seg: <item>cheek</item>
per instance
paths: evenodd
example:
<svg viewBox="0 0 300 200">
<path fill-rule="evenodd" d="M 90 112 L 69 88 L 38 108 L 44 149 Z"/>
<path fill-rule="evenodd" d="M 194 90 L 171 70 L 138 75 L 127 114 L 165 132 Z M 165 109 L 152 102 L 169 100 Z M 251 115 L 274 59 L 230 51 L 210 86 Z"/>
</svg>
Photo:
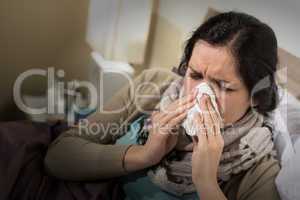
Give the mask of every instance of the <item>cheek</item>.
<svg viewBox="0 0 300 200">
<path fill-rule="evenodd" d="M 218 100 L 220 101 L 220 106 L 223 113 L 224 122 L 227 123 L 233 123 L 240 119 L 244 114 L 246 112 L 250 105 L 249 97 L 248 97 L 247 93 L 245 93 L 241 92 L 241 93 L 224 94 L 220 96 Z"/>
</svg>

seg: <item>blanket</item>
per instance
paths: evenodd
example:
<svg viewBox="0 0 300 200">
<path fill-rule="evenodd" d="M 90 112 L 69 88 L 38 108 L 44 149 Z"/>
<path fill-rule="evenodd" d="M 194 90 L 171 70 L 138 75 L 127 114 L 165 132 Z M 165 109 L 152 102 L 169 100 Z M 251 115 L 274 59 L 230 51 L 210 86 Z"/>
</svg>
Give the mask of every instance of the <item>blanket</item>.
<svg viewBox="0 0 300 200">
<path fill-rule="evenodd" d="M 27 121 L 18 121 L 16 122 L 4 122 L 0 123 L 0 196 L 0 200 L 31 200 L 35 199 L 40 200 L 70 200 L 91 200 L 104 200 L 109 199 L 118 200 L 123 198 L 117 178 L 93 182 L 76 182 L 60 180 L 47 174 L 44 168 L 44 158 L 48 146 L 62 131 L 67 129 L 66 125 L 62 123 L 51 124 L 35 123 Z"/>
</svg>

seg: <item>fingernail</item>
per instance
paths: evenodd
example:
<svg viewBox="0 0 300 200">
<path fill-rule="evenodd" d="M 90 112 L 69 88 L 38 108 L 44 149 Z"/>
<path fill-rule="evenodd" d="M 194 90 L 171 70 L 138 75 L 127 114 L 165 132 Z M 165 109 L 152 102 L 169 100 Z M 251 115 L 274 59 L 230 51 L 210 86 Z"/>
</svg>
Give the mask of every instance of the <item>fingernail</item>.
<svg viewBox="0 0 300 200">
<path fill-rule="evenodd" d="M 206 105 L 206 100 L 205 96 L 201 96 L 203 97 L 200 99 L 200 105 L 201 109 L 204 109 L 205 103 Z"/>
</svg>

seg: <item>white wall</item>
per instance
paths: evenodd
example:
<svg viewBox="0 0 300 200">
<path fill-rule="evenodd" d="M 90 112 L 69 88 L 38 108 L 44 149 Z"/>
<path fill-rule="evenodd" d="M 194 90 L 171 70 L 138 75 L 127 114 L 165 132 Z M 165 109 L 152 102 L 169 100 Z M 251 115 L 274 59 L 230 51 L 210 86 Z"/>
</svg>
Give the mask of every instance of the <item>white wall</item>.
<svg viewBox="0 0 300 200">
<path fill-rule="evenodd" d="M 279 46 L 287 50 L 291 53 L 299 57 L 300 57 L 300 50 L 299 46 L 300 42 L 300 28 L 299 24 L 300 14 L 300 2 L 296 0 L 216 0 L 159 0 L 158 10 L 156 12 L 156 23 L 154 32 L 152 36 L 153 38 L 152 50 L 150 54 L 149 63 L 149 67 L 171 67 L 177 65 L 181 56 L 184 42 L 195 28 L 200 25 L 203 20 L 209 6 L 222 11 L 235 10 L 245 12 L 255 16 L 261 20 L 269 24 L 275 32 L 277 36 Z"/>
<path fill-rule="evenodd" d="M 46 70 L 49 67 L 56 67 L 56 69 L 63 69 L 68 79 L 79 78 L 83 79 L 86 72 L 86 64 L 88 48 L 84 41 L 86 28 L 86 23 L 88 4 L 89 0 L 80 0 L 75 2 L 70 0 L 28 0 L 24 1 L 16 0 L 0 0 L 0 75 L 1 73 L 0 84 L 1 97 L 0 104 L 0 120 L 8 120 L 25 119 L 21 115 L 13 100 L 13 85 L 19 75 L 24 71 L 35 68 L 42 68 Z M 26 80 L 22 86 L 22 90 L 23 94 L 38 95 L 44 95 L 47 88 L 47 78 L 35 76 Z"/>
<path fill-rule="evenodd" d="M 152 13 L 152 0 L 91 0 L 90 3 L 89 15 L 87 31 L 87 41 L 94 50 L 102 54 L 105 59 L 129 62 L 136 64 L 143 64 L 144 59 Z"/>
<path fill-rule="evenodd" d="M 219 8 L 231 9 L 235 8 L 239 10 L 244 11 L 257 17 L 271 26 L 275 32 L 278 39 L 279 46 L 289 51 L 300 58 L 300 50 L 299 46 L 300 42 L 300 37 L 299 39 L 300 31 L 299 21 L 300 15 L 300 2 L 297 0 L 260 0 L 243 1 L 239 0 L 228 0 L 226 1 L 216 1 L 215 5 Z"/>
</svg>

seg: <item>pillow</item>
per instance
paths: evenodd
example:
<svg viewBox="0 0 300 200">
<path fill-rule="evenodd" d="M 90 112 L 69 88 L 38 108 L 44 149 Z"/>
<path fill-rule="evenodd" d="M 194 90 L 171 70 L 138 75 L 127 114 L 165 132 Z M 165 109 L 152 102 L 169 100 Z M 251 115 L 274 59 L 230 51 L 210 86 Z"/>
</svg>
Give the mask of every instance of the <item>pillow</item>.
<svg viewBox="0 0 300 200">
<path fill-rule="evenodd" d="M 300 118 L 300 103 L 286 90 L 280 87 L 279 88 L 278 90 L 279 94 L 279 98 L 280 100 L 278 105 L 276 109 L 271 113 L 270 118 L 271 124 L 273 124 L 274 128 L 274 137 L 273 135 L 275 148 L 276 149 L 278 154 L 278 158 L 281 164 L 282 165 L 283 165 L 292 157 L 294 153 L 292 141 L 290 135 L 290 127 L 287 125 L 292 125 L 291 123 L 287 123 L 287 120 L 290 119 L 289 111 L 293 109 L 298 110 L 297 114 L 296 114 L 292 116 L 296 118 L 294 119 Z M 293 122 L 297 122 L 293 119 L 291 119 Z M 294 126 L 297 126 L 298 122 L 294 124 L 297 124 Z M 293 100 L 295 101 L 291 101 L 291 99 Z"/>
<path fill-rule="evenodd" d="M 275 180 L 277 188 L 282 200 L 291 200 L 300 199 L 300 177 L 299 173 L 300 165 L 300 124 L 300 102 L 292 95 L 288 91 L 283 89 L 280 86 L 279 91 L 281 99 L 278 108 L 274 112 L 273 119 L 275 129 L 274 132 L 274 139 L 275 147 L 278 151 L 279 159 L 281 162 L 281 169 L 278 175 Z"/>
<path fill-rule="evenodd" d="M 276 179 L 276 185 L 279 193 L 282 200 L 291 200 L 300 199 L 300 175 L 299 171 L 300 167 L 300 141 L 299 139 L 294 142 L 295 153 L 287 162 L 281 169 Z"/>
</svg>

